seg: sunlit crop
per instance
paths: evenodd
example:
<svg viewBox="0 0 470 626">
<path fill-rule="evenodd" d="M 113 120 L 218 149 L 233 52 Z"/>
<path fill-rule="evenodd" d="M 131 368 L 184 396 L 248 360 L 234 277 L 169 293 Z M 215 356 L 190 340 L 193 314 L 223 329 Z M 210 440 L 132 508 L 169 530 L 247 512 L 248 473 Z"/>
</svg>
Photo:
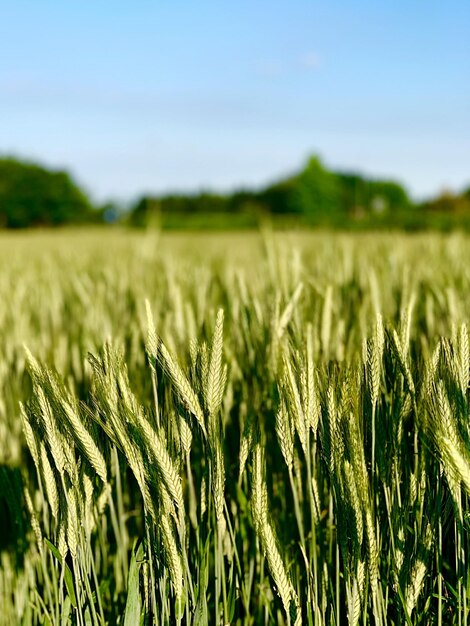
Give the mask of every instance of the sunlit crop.
<svg viewBox="0 0 470 626">
<path fill-rule="evenodd" d="M 0 236 L 0 624 L 98 625 L 235 624 L 347 625 L 464 624 L 468 623 L 470 451 L 469 386 L 470 239 L 459 235 L 443 236 L 291 234 L 165 235 L 94 232 Z"/>
</svg>

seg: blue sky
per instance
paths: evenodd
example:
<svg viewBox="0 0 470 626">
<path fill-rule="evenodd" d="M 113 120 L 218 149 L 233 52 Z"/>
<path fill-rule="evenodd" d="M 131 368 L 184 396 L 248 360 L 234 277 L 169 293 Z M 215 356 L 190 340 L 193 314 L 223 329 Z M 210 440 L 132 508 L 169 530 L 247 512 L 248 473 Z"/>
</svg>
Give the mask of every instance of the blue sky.
<svg viewBox="0 0 470 626">
<path fill-rule="evenodd" d="M 37 160 L 55 167 L 65 167 L 99 200 L 111 198 L 129 200 L 147 191 L 215 189 L 226 190 L 241 186 L 259 186 L 298 169 L 310 153 L 317 153 L 333 168 L 359 171 L 402 181 L 416 198 L 432 194 L 445 187 L 457 189 L 470 184 L 470 2 L 466 1 L 398 0 L 390 1 L 241 0 L 230 2 L 163 0 L 38 1 L 4 0 L 0 5 L 0 152 Z"/>
</svg>

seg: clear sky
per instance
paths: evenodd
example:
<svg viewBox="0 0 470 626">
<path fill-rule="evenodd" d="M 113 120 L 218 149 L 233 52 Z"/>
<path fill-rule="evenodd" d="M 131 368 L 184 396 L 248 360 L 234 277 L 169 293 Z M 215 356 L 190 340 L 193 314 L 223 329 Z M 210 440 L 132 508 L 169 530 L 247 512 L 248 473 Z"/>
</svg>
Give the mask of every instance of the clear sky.
<svg viewBox="0 0 470 626">
<path fill-rule="evenodd" d="M 3 0 L 0 4 L 0 153 L 35 159 L 54 167 L 65 167 L 98 199 L 131 199 L 146 191 L 193 190 L 208 188 L 223 190 L 245 185 L 258 186 L 298 169 L 310 153 L 318 153 L 328 166 L 401 180 L 416 198 L 432 194 L 445 187 L 457 189 L 470 183 L 470 2 L 466 0 L 324 0 L 239 0 L 231 2 L 199 0 L 100 0 L 93 2 L 85 0 Z"/>
</svg>

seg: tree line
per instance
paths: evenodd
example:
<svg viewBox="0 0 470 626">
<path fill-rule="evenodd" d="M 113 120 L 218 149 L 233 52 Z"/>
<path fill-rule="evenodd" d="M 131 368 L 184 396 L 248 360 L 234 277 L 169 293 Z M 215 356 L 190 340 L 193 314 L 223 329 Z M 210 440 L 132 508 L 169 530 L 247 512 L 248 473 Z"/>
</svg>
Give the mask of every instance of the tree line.
<svg viewBox="0 0 470 626">
<path fill-rule="evenodd" d="M 470 188 L 458 194 L 447 192 L 422 203 L 414 202 L 404 187 L 395 181 L 371 179 L 356 173 L 334 172 L 328 169 L 317 156 L 312 156 L 299 172 L 258 190 L 241 190 L 225 194 L 208 192 L 143 196 L 125 211 L 119 212 L 113 205 L 95 206 L 87 195 L 65 171 L 50 171 L 44 167 L 10 158 L 0 159 L 0 227 L 15 228 L 113 222 L 118 221 L 134 226 L 147 226 L 157 223 L 164 227 L 177 228 L 256 226 L 266 218 L 282 225 L 299 225 L 354 229 L 392 227 L 413 230 L 426 228 L 449 229 L 458 226 L 470 230 Z"/>
</svg>

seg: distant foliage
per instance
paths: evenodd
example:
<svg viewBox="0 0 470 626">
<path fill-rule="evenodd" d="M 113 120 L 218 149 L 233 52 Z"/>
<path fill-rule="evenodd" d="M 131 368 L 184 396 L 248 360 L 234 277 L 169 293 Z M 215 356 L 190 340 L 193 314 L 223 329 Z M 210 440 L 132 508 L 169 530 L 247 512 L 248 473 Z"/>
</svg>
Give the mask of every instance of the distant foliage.
<svg viewBox="0 0 470 626">
<path fill-rule="evenodd" d="M 168 229 L 212 229 L 216 230 L 256 228 L 268 221 L 281 228 L 305 226 L 347 230 L 377 230 L 398 229 L 412 231 L 429 229 L 447 231 L 455 229 L 470 230 L 470 188 L 460 193 L 443 192 L 439 196 L 418 204 L 412 200 L 403 186 L 396 181 L 367 178 L 355 172 L 336 172 L 327 168 L 317 155 L 309 158 L 302 170 L 259 189 L 240 189 L 227 194 L 204 190 L 194 193 L 177 193 L 141 196 L 131 208 L 109 203 L 99 208 L 93 207 L 89 199 L 66 172 L 49 170 L 41 166 L 8 158 L 0 159 L 0 228 L 18 228 L 90 223 L 125 223 L 137 227 L 154 227 Z"/>
<path fill-rule="evenodd" d="M 53 226 L 71 223 L 76 224 L 95 220 L 96 216 L 88 199 L 83 191 L 75 184 L 67 173 L 59 171 L 53 172 L 34 164 L 25 163 L 9 158 L 0 159 L 0 227 L 15 228 L 22 228 L 34 226 Z"/>
<path fill-rule="evenodd" d="M 311 157 L 305 168 L 297 177 L 293 191 L 293 202 L 296 212 L 312 215 L 327 216 L 331 216 L 345 209 L 341 204 L 341 189 L 339 177 L 325 168 L 317 157 Z"/>
<path fill-rule="evenodd" d="M 470 189 L 461 194 L 455 194 L 449 191 L 442 192 L 439 196 L 423 204 L 423 209 L 429 212 L 450 214 L 465 213 L 470 214 Z"/>
<path fill-rule="evenodd" d="M 311 156 L 301 171 L 257 191 L 241 190 L 225 195 L 205 192 L 191 195 L 180 194 L 164 195 L 159 197 L 145 196 L 138 200 L 130 214 L 130 223 L 139 226 L 148 225 L 155 222 L 156 215 L 163 226 L 176 224 L 197 225 L 204 223 L 209 227 L 224 215 L 222 223 L 229 227 L 234 224 L 256 225 L 268 215 L 278 219 L 297 219 L 298 223 L 310 226 L 349 227 L 359 224 L 363 227 L 378 226 L 403 225 L 403 214 L 414 207 L 405 189 L 396 182 L 384 180 L 370 180 L 355 173 L 339 173 L 328 170 L 318 156 Z M 240 223 L 239 216 L 246 218 Z"/>
</svg>

